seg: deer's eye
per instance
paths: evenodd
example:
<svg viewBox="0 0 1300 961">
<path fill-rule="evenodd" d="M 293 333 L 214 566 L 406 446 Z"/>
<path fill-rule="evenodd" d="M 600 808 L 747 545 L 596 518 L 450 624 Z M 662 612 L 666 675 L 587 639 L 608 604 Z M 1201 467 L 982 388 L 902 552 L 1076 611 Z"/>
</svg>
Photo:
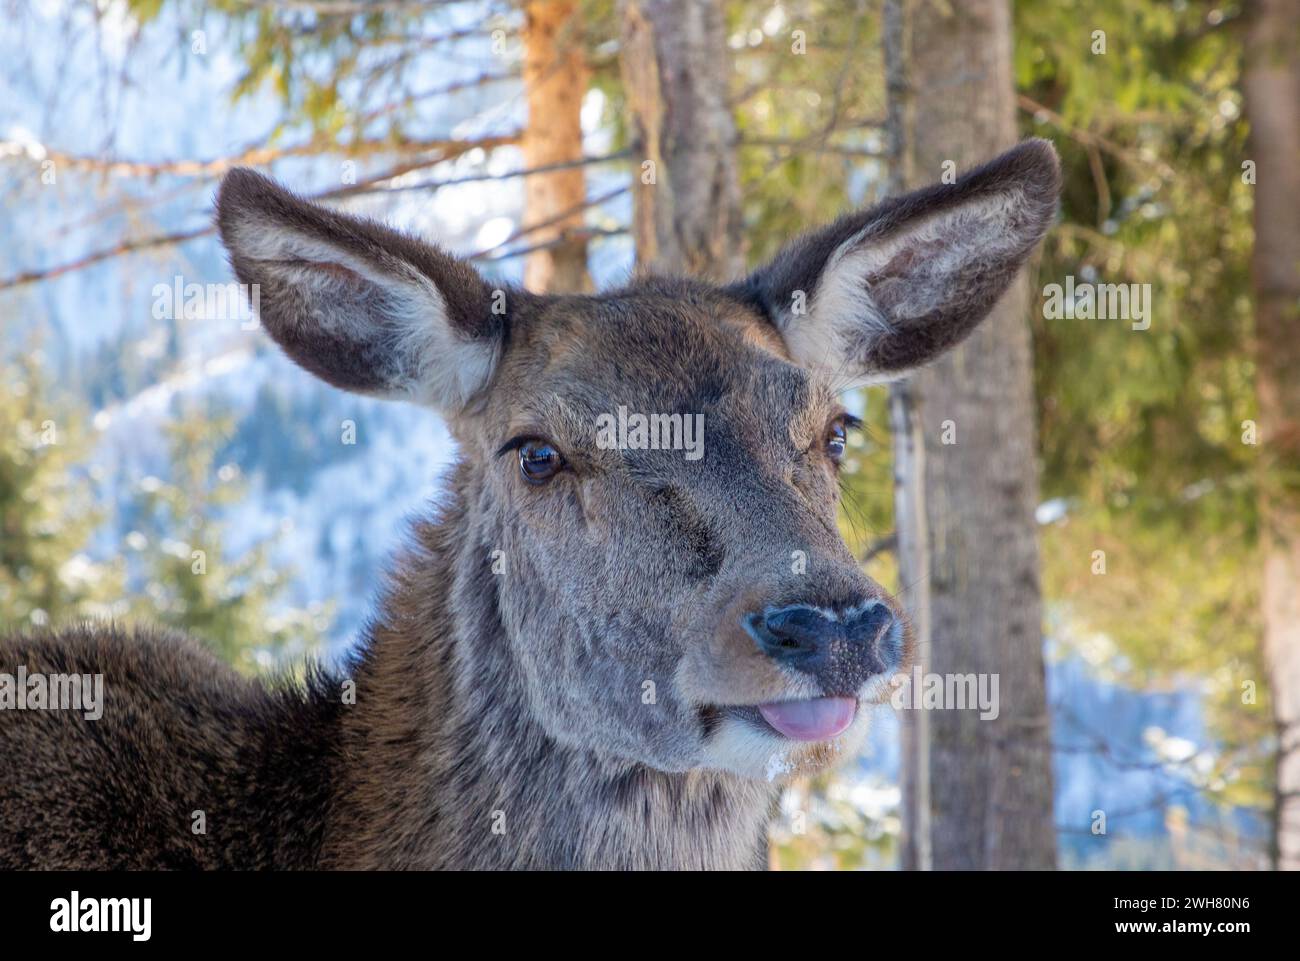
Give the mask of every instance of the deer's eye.
<svg viewBox="0 0 1300 961">
<path fill-rule="evenodd" d="M 546 441 L 538 440 L 526 440 L 518 447 L 520 470 L 524 480 L 531 484 L 538 485 L 546 483 L 565 466 L 563 458 L 557 449 Z"/>
<path fill-rule="evenodd" d="M 837 421 L 832 424 L 826 444 L 826 451 L 828 455 L 834 462 L 838 463 L 844 455 L 847 441 L 847 433 L 844 423 Z"/>
<path fill-rule="evenodd" d="M 843 414 L 831 421 L 826 440 L 826 454 L 837 466 L 841 461 L 846 451 L 848 431 L 859 426 L 861 422 L 854 416 L 847 414 Z"/>
</svg>

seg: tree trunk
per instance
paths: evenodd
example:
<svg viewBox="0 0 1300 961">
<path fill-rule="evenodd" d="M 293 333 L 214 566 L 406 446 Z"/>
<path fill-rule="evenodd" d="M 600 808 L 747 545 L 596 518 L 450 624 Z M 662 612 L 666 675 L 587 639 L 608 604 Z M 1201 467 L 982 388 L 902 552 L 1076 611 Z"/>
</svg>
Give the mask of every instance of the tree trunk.
<svg viewBox="0 0 1300 961">
<path fill-rule="evenodd" d="M 530 0 L 525 5 L 523 78 L 528 101 L 528 122 L 522 138 L 524 165 L 528 169 L 580 161 L 583 155 L 580 113 L 589 78 L 581 43 L 580 22 L 576 0 Z M 529 234 L 530 244 L 539 248 L 525 256 L 524 285 L 535 292 L 582 292 L 592 289 L 587 266 L 587 241 L 582 234 L 586 194 L 585 173 L 581 165 L 525 177 L 525 226 L 546 224 Z"/>
<path fill-rule="evenodd" d="M 1278 736 L 1275 862 L 1278 869 L 1300 870 L 1300 482 L 1300 290 L 1300 23 L 1293 0 L 1257 0 L 1249 10 L 1245 36 L 1243 89 L 1250 128 L 1249 156 L 1255 163 L 1254 243 L 1252 265 L 1256 320 L 1256 385 L 1259 421 L 1257 438 L 1262 456 L 1260 511 L 1264 572 L 1262 591 L 1265 657 Z"/>
<path fill-rule="evenodd" d="M 893 478 L 901 600 L 911 616 L 919 662 L 930 649 L 930 605 L 928 572 L 929 564 L 924 482 L 924 438 L 917 398 L 908 379 L 890 387 L 890 427 L 894 442 Z M 901 718 L 901 780 L 904 828 L 899 861 L 904 870 L 930 870 L 933 866 L 930 811 L 929 714 L 923 711 L 910 711 Z M 887 2 L 883 10 L 882 25 L 888 117 L 889 193 L 899 193 L 916 180 L 911 170 L 912 151 L 906 143 L 907 120 L 911 112 L 906 57 L 910 48 L 910 14 L 902 2 Z"/>
<path fill-rule="evenodd" d="M 721 8 L 715 0 L 625 0 L 621 64 L 633 137 L 641 162 L 634 174 L 634 235 L 638 268 L 664 273 L 683 273 L 716 280 L 735 279 L 745 266 L 737 166 L 734 153 L 736 134 L 734 120 L 727 99 L 730 63 Z"/>
<path fill-rule="evenodd" d="M 896 490 L 902 583 L 922 631 L 921 668 L 943 675 L 989 674 L 998 677 L 999 711 L 996 720 L 981 720 L 979 710 L 908 711 L 905 735 L 905 867 L 946 869 L 1042 869 L 1056 866 L 1049 723 L 1046 703 L 1035 513 L 1038 496 L 1030 340 L 1026 316 L 1030 301 L 1028 281 L 1023 274 L 968 342 L 894 393 L 893 403 L 899 471 Z M 884 22 L 892 125 L 896 137 L 895 176 L 905 188 L 941 180 L 952 164 L 964 170 L 1016 142 L 1010 15 L 1007 0 L 967 0 L 960 5 L 888 0 Z"/>
</svg>

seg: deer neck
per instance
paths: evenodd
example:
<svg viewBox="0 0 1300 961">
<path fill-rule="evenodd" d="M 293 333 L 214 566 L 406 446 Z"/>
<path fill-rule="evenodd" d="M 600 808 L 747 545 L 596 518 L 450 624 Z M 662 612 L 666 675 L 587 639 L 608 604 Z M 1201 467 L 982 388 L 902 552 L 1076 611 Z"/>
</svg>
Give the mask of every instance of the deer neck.
<svg viewBox="0 0 1300 961">
<path fill-rule="evenodd" d="M 400 561 L 382 612 L 353 668 L 357 703 L 343 712 L 337 798 L 323 849 L 324 863 L 344 867 L 498 868 L 752 868 L 766 866 L 767 826 L 777 797 L 774 787 L 719 772 L 665 773 L 560 744 L 545 733 L 528 712 L 526 693 L 498 613 L 490 545 L 476 535 L 459 498 L 435 521 L 416 524 L 414 545 Z"/>
</svg>

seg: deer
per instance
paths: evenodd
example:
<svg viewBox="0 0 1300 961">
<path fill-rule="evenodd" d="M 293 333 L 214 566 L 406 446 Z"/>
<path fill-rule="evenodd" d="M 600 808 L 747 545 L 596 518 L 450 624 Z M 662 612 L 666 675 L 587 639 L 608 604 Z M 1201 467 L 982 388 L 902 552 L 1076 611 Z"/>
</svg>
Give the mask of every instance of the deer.
<svg viewBox="0 0 1300 961">
<path fill-rule="evenodd" d="M 100 869 L 763 869 L 768 830 L 787 784 L 856 757 L 893 678 L 913 657 L 913 631 L 897 598 L 866 575 L 838 529 L 839 467 L 856 420 L 841 403 L 845 389 L 902 377 L 962 342 L 992 309 L 1051 226 L 1060 187 L 1059 160 L 1048 141 L 1029 140 L 964 175 L 860 209 L 788 243 L 771 262 L 728 284 L 645 274 L 606 294 L 548 295 L 492 285 L 465 261 L 391 227 L 309 202 L 249 168 L 227 172 L 216 196 L 216 224 L 236 277 L 260 293 L 260 325 L 295 364 L 339 389 L 426 406 L 446 420 L 459 451 L 435 506 L 413 523 L 372 619 L 347 662 L 293 681 L 245 678 L 193 640 L 161 629 L 94 623 L 23 631 L 0 641 L 0 673 L 103 675 L 101 717 L 56 710 L 0 710 L 0 867 Z M 701 418 L 700 457 L 628 435 L 621 444 L 597 443 L 597 422 L 617 411 Z"/>
</svg>

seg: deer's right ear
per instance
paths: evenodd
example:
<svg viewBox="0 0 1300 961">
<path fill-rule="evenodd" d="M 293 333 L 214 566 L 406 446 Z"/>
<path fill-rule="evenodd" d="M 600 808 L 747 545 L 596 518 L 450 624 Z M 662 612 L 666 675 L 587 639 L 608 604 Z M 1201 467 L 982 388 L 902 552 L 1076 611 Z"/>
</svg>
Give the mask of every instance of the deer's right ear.
<svg viewBox="0 0 1300 961">
<path fill-rule="evenodd" d="M 734 289 L 765 312 L 784 339 L 794 361 L 825 373 L 837 387 L 893 379 L 930 362 L 968 336 L 990 311 L 1044 235 L 1054 217 L 1060 185 L 1059 163 L 1051 144 L 1042 140 L 1029 140 L 956 180 L 907 194 L 843 218 L 788 245 L 772 262 Z"/>
<path fill-rule="evenodd" d="M 459 410 L 490 383 L 504 341 L 506 294 L 493 291 L 472 267 L 423 242 L 376 223 L 331 211 L 299 198 L 251 169 L 234 169 L 224 177 L 217 199 L 217 224 L 238 280 L 255 287 L 261 324 L 292 360 L 334 386 L 368 395 L 410 400 L 448 412 Z"/>
</svg>

